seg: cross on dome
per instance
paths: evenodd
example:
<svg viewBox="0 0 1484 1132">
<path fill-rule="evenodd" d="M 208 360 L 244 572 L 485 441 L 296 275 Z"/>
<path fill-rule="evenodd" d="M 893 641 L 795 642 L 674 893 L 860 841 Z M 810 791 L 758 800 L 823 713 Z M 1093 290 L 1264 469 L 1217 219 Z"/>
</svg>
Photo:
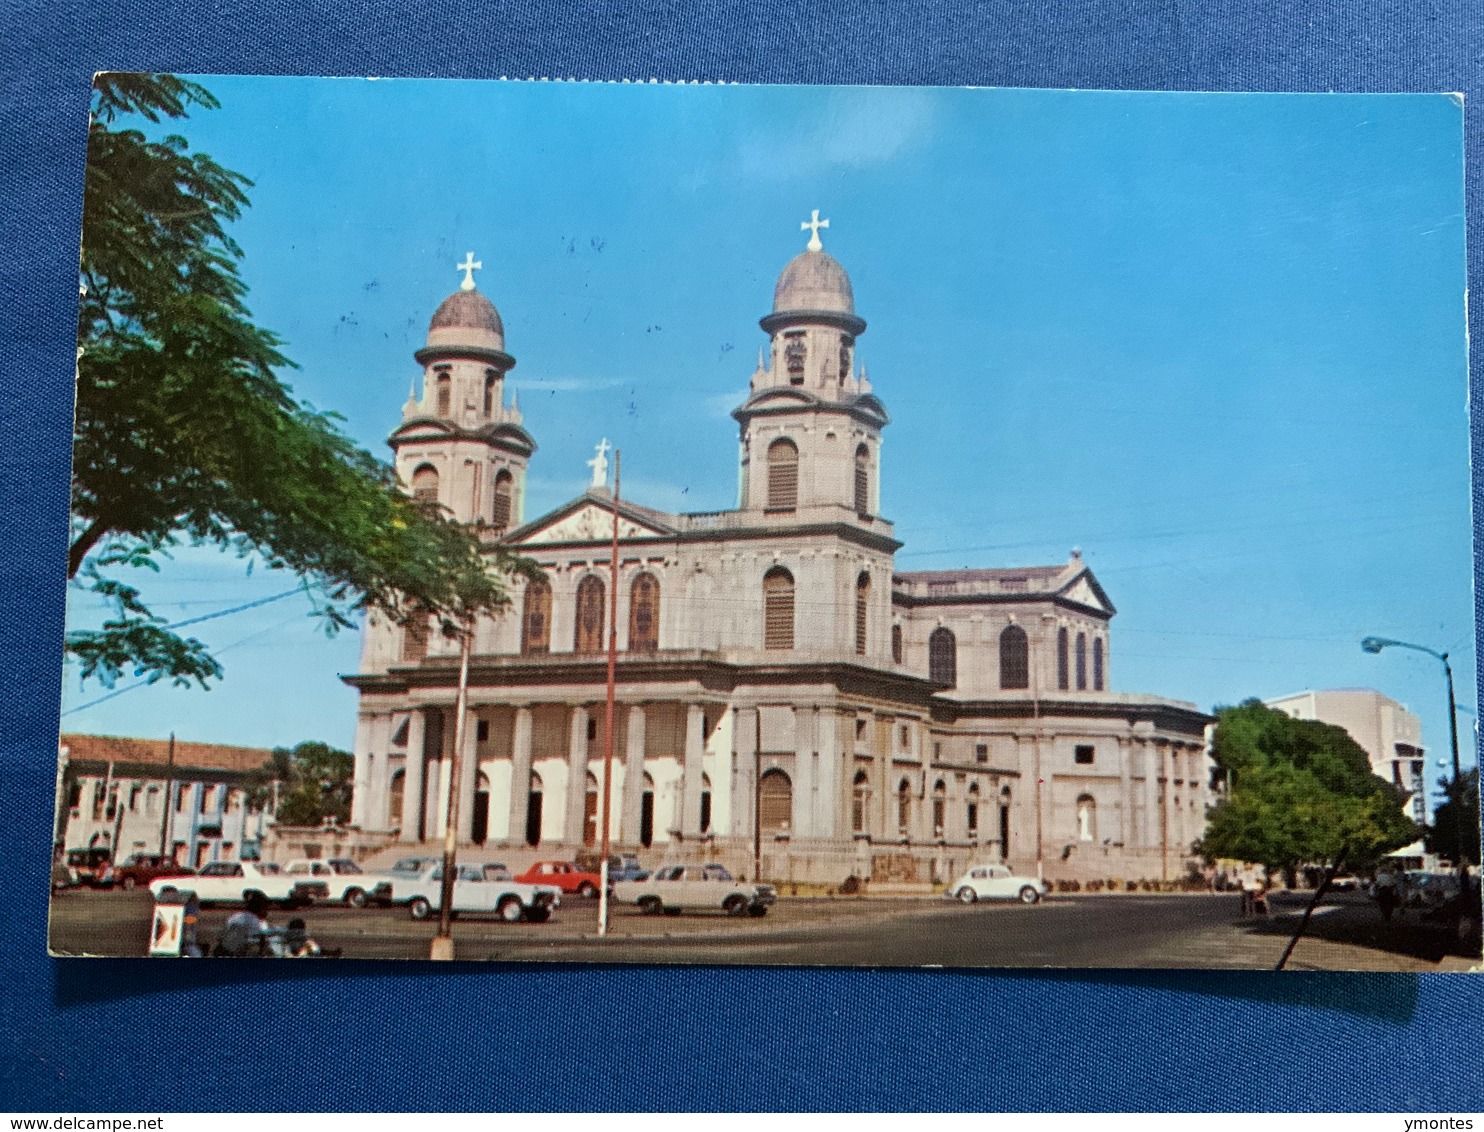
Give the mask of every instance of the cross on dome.
<svg viewBox="0 0 1484 1132">
<path fill-rule="evenodd" d="M 464 272 L 464 278 L 461 283 L 461 290 L 468 291 L 474 291 L 476 286 L 473 275 L 474 271 L 483 268 L 482 261 L 474 260 L 472 251 L 466 253 L 466 258 L 464 262 L 456 265 L 456 269 Z"/>
<path fill-rule="evenodd" d="M 820 220 L 818 209 L 813 209 L 811 215 L 811 220 L 801 223 L 801 230 L 809 230 L 811 234 L 807 247 L 810 251 L 821 251 L 823 246 L 819 236 L 819 229 L 830 227 L 830 220 Z"/>
<path fill-rule="evenodd" d="M 585 463 L 593 469 L 591 487 L 606 487 L 608 466 L 607 452 L 612 448 L 605 436 L 596 447 L 596 453 L 594 458 Z"/>
</svg>

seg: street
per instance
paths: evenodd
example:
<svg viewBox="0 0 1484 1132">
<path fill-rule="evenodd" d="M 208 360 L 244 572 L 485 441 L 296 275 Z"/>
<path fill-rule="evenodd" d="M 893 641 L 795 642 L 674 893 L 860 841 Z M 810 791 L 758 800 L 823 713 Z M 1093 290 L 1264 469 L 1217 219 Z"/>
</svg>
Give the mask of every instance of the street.
<svg viewBox="0 0 1484 1132">
<path fill-rule="evenodd" d="M 616 906 L 607 938 L 597 938 L 597 901 L 569 897 L 547 924 L 505 923 L 492 919 L 458 919 L 453 930 L 457 959 L 500 961 L 875 966 L 1272 969 L 1303 912 L 1306 894 L 1277 894 L 1270 918 L 1241 920 L 1236 895 L 1193 894 L 1054 897 L 1034 907 L 1011 903 L 964 906 L 939 899 L 781 898 L 764 919 L 736 919 L 719 915 L 647 916 Z M 1347 893 L 1321 904 L 1289 964 L 1292 970 L 1466 971 L 1472 962 L 1451 948 L 1445 930 L 1411 913 L 1384 924 L 1369 899 Z M 80 891 L 67 892 L 52 901 L 50 946 L 56 955 L 145 956 L 152 906 L 148 892 Z M 296 912 L 274 911 L 269 920 L 278 927 L 301 915 L 320 946 L 354 958 L 426 958 L 436 923 L 412 921 L 405 909 L 316 906 Z M 199 932 L 208 944 L 216 939 L 233 908 L 203 909 Z"/>
</svg>

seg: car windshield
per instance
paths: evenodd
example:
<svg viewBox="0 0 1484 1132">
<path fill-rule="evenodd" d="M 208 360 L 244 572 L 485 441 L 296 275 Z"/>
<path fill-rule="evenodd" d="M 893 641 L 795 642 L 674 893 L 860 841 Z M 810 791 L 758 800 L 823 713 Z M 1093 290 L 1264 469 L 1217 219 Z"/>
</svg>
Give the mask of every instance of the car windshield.
<svg viewBox="0 0 1484 1132">
<path fill-rule="evenodd" d="M 704 870 L 704 877 L 708 879 L 724 881 L 730 881 L 733 879 L 731 875 L 725 867 L 718 865 L 707 865 Z"/>
<path fill-rule="evenodd" d="M 353 861 L 338 859 L 330 862 L 331 867 L 336 874 L 345 875 L 358 875 L 363 872 Z"/>
<path fill-rule="evenodd" d="M 504 864 L 486 864 L 484 867 L 484 873 L 487 879 L 493 880 L 506 881 L 511 880 L 512 876 L 509 869 Z"/>
<path fill-rule="evenodd" d="M 388 870 L 397 873 L 406 873 L 413 874 L 420 873 L 425 866 L 425 861 L 420 858 L 409 858 L 400 860 Z"/>
</svg>

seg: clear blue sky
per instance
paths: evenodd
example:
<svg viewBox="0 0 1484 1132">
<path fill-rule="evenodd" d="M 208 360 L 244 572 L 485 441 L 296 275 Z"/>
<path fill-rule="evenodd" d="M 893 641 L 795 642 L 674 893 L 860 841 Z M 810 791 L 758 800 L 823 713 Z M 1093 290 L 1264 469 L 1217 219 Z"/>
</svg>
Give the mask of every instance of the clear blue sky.
<svg viewBox="0 0 1484 1132">
<path fill-rule="evenodd" d="M 1077 545 L 1115 600 L 1111 672 L 1116 688 L 1217 704 L 1320 687 L 1374 686 L 1419 712 L 1434 757 L 1448 748 L 1439 668 L 1417 653 L 1362 654 L 1359 638 L 1379 633 L 1454 651 L 1461 703 L 1474 702 L 1460 106 L 1447 96 L 1239 95 L 206 78 L 223 105 L 172 128 L 254 182 L 251 211 L 235 227 L 256 320 L 285 338 L 297 395 L 343 416 L 347 430 L 379 455 L 418 368 L 412 358 L 435 305 L 459 283 L 453 264 L 471 248 L 486 266 L 478 283 L 502 311 L 526 424 L 540 445 L 530 473 L 529 516 L 581 491 L 592 446 L 603 435 L 623 449 L 625 495 L 664 509 L 715 510 L 735 504 L 736 427 L 726 414 L 744 395 L 777 272 L 805 243 L 798 224 L 816 207 L 832 221 L 824 244 L 849 270 L 868 330 L 858 349 L 893 419 L 883 448 L 882 505 L 904 542 L 899 569 L 1058 563 Z M 272 746 L 312 737 L 350 745 L 356 698 L 335 676 L 356 669 L 356 636 L 323 639 L 293 597 L 192 629 L 220 651 L 227 677 L 212 692 L 143 688 L 63 717 L 65 729 Z M 289 589 L 293 580 L 201 551 L 185 552 L 147 592 L 164 615 L 185 619 Z M 68 674 L 64 710 L 105 694 Z M 97 612 L 75 595 L 72 623 L 86 624 Z"/>
</svg>

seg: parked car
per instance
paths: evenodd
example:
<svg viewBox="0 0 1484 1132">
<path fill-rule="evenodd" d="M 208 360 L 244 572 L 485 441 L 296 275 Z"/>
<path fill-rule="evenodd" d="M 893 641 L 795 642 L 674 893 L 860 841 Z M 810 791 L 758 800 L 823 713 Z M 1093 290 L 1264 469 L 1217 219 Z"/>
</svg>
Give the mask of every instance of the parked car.
<svg viewBox="0 0 1484 1132">
<path fill-rule="evenodd" d="M 345 858 L 326 859 L 296 859 L 285 863 L 284 871 L 288 876 L 321 880 L 327 885 L 329 901 L 357 908 L 365 907 L 377 880 L 366 873 L 352 860 Z"/>
<path fill-rule="evenodd" d="M 610 856 L 608 860 L 608 878 L 610 886 L 620 881 L 644 880 L 649 877 L 650 871 L 642 868 L 636 855 L 630 854 L 616 854 Z"/>
<path fill-rule="evenodd" d="M 150 854 L 133 854 L 114 870 L 114 883 L 127 890 L 132 890 L 142 884 L 147 884 L 158 877 L 194 875 L 197 870 L 178 864 L 168 855 Z"/>
<path fill-rule="evenodd" d="M 524 920 L 534 923 L 545 922 L 560 902 L 560 891 L 553 886 L 533 885 L 512 880 L 502 866 L 459 865 L 453 887 L 453 914 L 492 914 L 508 922 Z M 372 895 L 378 902 L 405 905 L 414 920 L 425 920 L 441 908 L 443 865 L 438 859 L 418 873 L 379 882 Z"/>
<path fill-rule="evenodd" d="M 613 897 L 618 903 L 632 904 L 648 914 L 664 913 L 674 915 L 689 910 L 718 910 L 734 916 L 749 915 L 760 918 L 776 900 L 776 890 L 772 885 L 738 882 L 721 864 L 662 866 L 646 879 L 617 882 L 613 887 Z"/>
<path fill-rule="evenodd" d="M 1037 904 L 1050 890 L 1049 884 L 1036 878 L 1016 875 L 1005 865 L 973 866 L 948 889 L 948 895 L 966 904 L 972 904 L 980 900 L 1018 900 L 1025 904 Z"/>
<path fill-rule="evenodd" d="M 576 863 L 568 861 L 541 861 L 534 864 L 523 873 L 514 878 L 520 883 L 556 886 L 563 894 L 587 897 L 597 897 L 602 880 L 598 873 L 581 869 Z"/>
<path fill-rule="evenodd" d="M 66 853 L 66 864 L 70 871 L 74 885 L 96 888 L 110 888 L 114 882 L 111 851 L 105 848 L 72 849 Z"/>
<path fill-rule="evenodd" d="M 363 874 L 368 902 L 385 906 L 392 902 L 384 895 L 391 891 L 391 884 L 399 880 L 406 882 L 417 878 L 428 868 L 442 861 L 442 856 L 416 856 L 399 859 L 389 868 L 366 870 Z"/>
<path fill-rule="evenodd" d="M 184 891 L 194 892 L 200 904 L 244 902 L 251 893 L 260 893 L 269 900 L 288 906 L 297 906 L 328 898 L 328 885 L 322 880 L 288 876 L 276 863 L 249 861 L 220 861 L 206 864 L 194 876 L 182 873 L 158 878 L 149 883 L 150 891 L 158 902 L 163 896 Z"/>
</svg>

